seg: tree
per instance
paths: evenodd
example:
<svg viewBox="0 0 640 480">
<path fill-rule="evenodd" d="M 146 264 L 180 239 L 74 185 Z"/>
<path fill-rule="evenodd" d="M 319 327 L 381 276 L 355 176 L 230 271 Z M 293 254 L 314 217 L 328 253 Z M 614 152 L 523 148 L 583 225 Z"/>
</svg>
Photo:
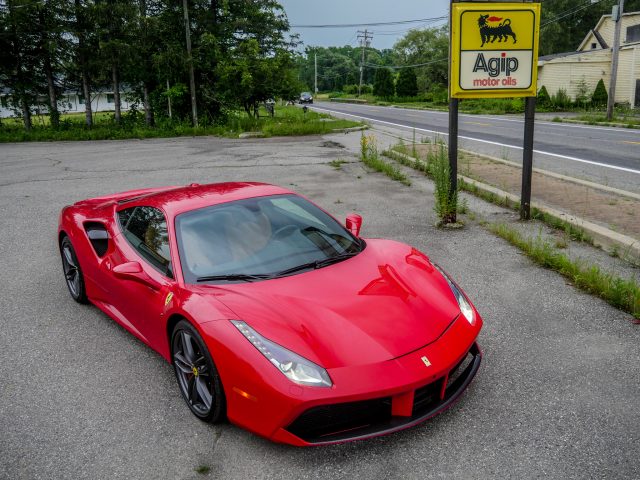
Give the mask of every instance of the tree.
<svg viewBox="0 0 640 480">
<path fill-rule="evenodd" d="M 1 53 L 0 76 L 3 85 L 7 86 L 11 92 L 11 107 L 22 116 L 25 130 L 29 131 L 32 127 L 32 108 L 37 104 L 38 94 L 42 84 L 40 50 L 40 36 L 37 30 L 38 20 L 37 6 L 32 2 L 14 0 L 6 3 L 6 9 L 0 9 L 2 22 L 0 40 L 0 49 Z"/>
<path fill-rule="evenodd" d="M 551 100 L 547 90 L 545 86 L 543 85 L 540 89 L 537 95 L 537 101 L 540 106 L 547 106 L 549 105 Z"/>
<path fill-rule="evenodd" d="M 400 72 L 396 84 L 396 94 L 400 97 L 412 97 L 416 96 L 418 92 L 417 81 L 417 77 L 413 68 L 404 68 L 400 70 Z"/>
<path fill-rule="evenodd" d="M 427 64 L 416 68 L 418 90 L 423 93 L 437 86 L 443 87 L 447 85 L 448 74 L 449 40 L 447 27 L 418 30 L 411 30 L 401 39 L 394 44 L 393 51 L 398 65 L 404 65 Z"/>
<path fill-rule="evenodd" d="M 592 96 L 592 104 L 597 107 L 602 106 L 607 104 L 608 100 L 608 94 L 602 77 L 597 84 Z"/>
<path fill-rule="evenodd" d="M 135 40 L 132 34 L 135 28 L 138 12 L 133 3 L 125 0 L 96 0 L 96 23 L 98 30 L 100 58 L 103 64 L 101 69 L 106 78 L 110 77 L 111 87 L 114 97 L 114 119 L 116 123 L 121 123 L 121 98 L 120 93 L 122 72 L 132 68 L 129 62 L 133 55 L 132 46 Z"/>
<path fill-rule="evenodd" d="M 279 49 L 272 55 L 262 54 L 257 40 L 250 38 L 242 42 L 232 53 L 231 57 L 220 62 L 219 67 L 220 89 L 224 96 L 227 105 L 240 105 L 248 115 L 258 118 L 258 109 L 260 103 L 277 96 L 286 95 L 291 95 L 289 79 L 286 83 L 281 81 L 292 70 L 293 60 L 289 52 L 285 50 Z"/>
<path fill-rule="evenodd" d="M 373 91 L 374 95 L 384 98 L 394 97 L 395 90 L 393 78 L 391 71 L 387 68 L 378 68 L 376 73 Z"/>
<path fill-rule="evenodd" d="M 594 28 L 602 15 L 610 14 L 613 5 L 618 3 L 618 0 L 605 0 L 591 4 L 583 8 L 574 0 L 548 0 L 544 2 L 542 9 L 540 41 L 540 55 L 546 55 L 563 52 L 575 51 L 590 30 Z M 640 0 L 625 0 L 625 12 L 640 11 Z"/>
</svg>

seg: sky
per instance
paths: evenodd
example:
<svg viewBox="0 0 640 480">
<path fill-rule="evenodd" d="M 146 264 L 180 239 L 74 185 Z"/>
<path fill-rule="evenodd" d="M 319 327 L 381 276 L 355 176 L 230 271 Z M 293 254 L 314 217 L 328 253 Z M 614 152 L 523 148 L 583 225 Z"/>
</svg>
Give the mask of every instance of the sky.
<svg viewBox="0 0 640 480">
<path fill-rule="evenodd" d="M 345 24 L 387 22 L 432 18 L 448 15 L 449 0 L 284 0 L 280 0 L 291 25 Z M 357 31 L 366 28 L 353 26 L 345 28 L 292 28 L 291 32 L 299 34 L 304 46 L 358 46 Z M 373 39 L 371 46 L 377 49 L 389 48 L 411 28 L 423 28 L 430 25 L 423 22 L 398 25 L 390 25 L 365 27 L 373 32 Z M 442 21 L 434 25 L 441 25 L 447 22 Z"/>
</svg>

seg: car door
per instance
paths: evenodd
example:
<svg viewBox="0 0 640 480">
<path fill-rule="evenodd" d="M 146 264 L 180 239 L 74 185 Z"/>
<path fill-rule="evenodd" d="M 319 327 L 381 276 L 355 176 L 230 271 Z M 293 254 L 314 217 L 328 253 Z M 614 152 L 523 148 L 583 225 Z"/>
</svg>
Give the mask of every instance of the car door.
<svg viewBox="0 0 640 480">
<path fill-rule="evenodd" d="M 175 287 L 175 281 L 173 277 L 167 224 L 165 216 L 161 210 L 148 206 L 138 206 L 121 210 L 117 213 L 121 233 L 114 238 L 115 250 L 110 260 L 111 283 L 113 292 L 112 304 L 151 346 L 155 348 L 163 344 L 165 335 L 162 317 Z M 129 262 L 138 262 L 149 281 L 143 282 L 119 277 L 113 270 L 118 266 Z"/>
</svg>

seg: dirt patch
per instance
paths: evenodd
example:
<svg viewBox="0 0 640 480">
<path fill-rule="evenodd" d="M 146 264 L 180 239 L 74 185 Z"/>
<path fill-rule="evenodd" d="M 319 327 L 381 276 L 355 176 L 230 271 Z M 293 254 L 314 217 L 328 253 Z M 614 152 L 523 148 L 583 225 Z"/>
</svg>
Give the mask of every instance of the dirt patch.
<svg viewBox="0 0 640 480">
<path fill-rule="evenodd" d="M 640 239 L 640 201 L 570 181 L 557 178 L 534 171 L 532 181 L 532 201 L 537 202 L 580 217 L 626 235 Z M 513 194 L 520 195 L 522 169 L 478 155 L 460 152 L 458 163 L 459 173 L 496 187 Z M 436 147 L 432 145 L 417 145 L 416 150 L 421 158 L 425 158 L 428 151 Z"/>
</svg>

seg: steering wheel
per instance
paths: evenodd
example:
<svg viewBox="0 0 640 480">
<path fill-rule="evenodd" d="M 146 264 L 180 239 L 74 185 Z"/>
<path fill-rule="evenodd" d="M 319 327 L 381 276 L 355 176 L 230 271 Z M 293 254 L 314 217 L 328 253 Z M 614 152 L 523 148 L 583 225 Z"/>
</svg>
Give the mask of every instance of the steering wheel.
<svg viewBox="0 0 640 480">
<path fill-rule="evenodd" d="M 275 240 L 280 240 L 289 236 L 299 230 L 297 226 L 289 224 L 282 227 L 276 230 L 272 235 L 272 239 Z"/>
</svg>

